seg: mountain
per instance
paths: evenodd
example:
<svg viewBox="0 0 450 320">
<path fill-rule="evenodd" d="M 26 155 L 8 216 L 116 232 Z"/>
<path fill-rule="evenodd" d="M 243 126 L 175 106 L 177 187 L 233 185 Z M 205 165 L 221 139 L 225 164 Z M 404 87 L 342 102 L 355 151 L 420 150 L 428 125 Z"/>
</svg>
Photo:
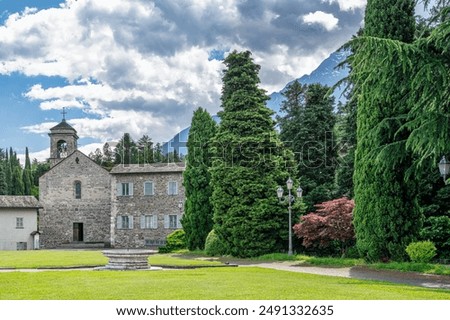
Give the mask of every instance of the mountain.
<svg viewBox="0 0 450 320">
<path fill-rule="evenodd" d="M 270 100 L 267 101 L 267 106 L 279 114 L 280 107 L 284 99 L 283 93 L 292 82 L 297 80 L 302 84 L 311 84 L 318 83 L 329 86 L 334 86 L 339 81 L 349 75 L 349 69 L 345 67 L 337 69 L 336 67 L 347 58 L 349 52 L 343 51 L 335 51 L 317 67 L 311 74 L 303 76 L 290 82 L 279 92 L 273 92 L 270 96 Z M 189 132 L 189 126 L 178 133 L 168 142 L 163 144 L 163 152 L 166 154 L 175 150 L 177 150 L 178 155 L 185 155 L 187 151 L 186 145 Z M 335 97 L 335 101 L 344 100 L 341 95 L 343 90 L 342 86 L 335 89 L 333 93 Z M 220 120 L 217 116 L 213 116 L 215 121 L 219 122 Z"/>
<path fill-rule="evenodd" d="M 348 57 L 348 52 L 344 51 L 335 51 L 317 67 L 311 74 L 303 76 L 290 82 L 279 92 L 274 92 L 270 95 L 270 99 L 267 103 L 267 106 L 278 113 L 284 97 L 282 93 L 286 90 L 287 87 L 295 81 L 298 81 L 302 84 L 311 84 L 318 83 L 329 86 L 334 86 L 339 81 L 349 75 L 349 67 L 335 68 Z M 335 101 L 343 100 L 341 96 L 343 90 L 343 86 L 336 88 L 333 94 L 335 97 Z"/>
</svg>

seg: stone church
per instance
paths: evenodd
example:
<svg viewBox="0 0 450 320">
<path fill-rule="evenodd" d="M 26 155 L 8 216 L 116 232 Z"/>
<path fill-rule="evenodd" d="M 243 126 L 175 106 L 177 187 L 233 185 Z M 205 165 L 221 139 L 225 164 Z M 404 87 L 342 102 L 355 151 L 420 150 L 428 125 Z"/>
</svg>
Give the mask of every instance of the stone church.
<svg viewBox="0 0 450 320">
<path fill-rule="evenodd" d="M 40 193 L 39 197 L 42 208 L 39 218 L 39 228 L 42 248 L 81 247 L 154 248 L 165 244 L 166 236 L 181 226 L 180 220 L 183 214 L 184 190 L 182 185 L 183 163 L 117 165 L 109 172 L 77 149 L 77 131 L 64 119 L 50 130 L 50 170 L 40 177 L 39 184 Z"/>
</svg>

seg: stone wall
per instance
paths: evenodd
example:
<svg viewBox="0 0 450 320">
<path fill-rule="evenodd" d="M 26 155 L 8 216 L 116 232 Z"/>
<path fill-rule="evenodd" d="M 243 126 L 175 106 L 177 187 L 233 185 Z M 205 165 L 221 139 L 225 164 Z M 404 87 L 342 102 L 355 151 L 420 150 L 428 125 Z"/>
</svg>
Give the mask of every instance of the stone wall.
<svg viewBox="0 0 450 320">
<path fill-rule="evenodd" d="M 39 228 L 42 232 L 41 243 L 43 248 L 52 248 L 74 242 L 74 223 L 83 223 L 82 237 L 84 242 L 102 242 L 109 245 L 110 237 L 111 188 L 110 174 L 78 150 L 72 154 L 66 158 L 41 177 L 39 181 L 40 189 L 40 202 L 44 209 L 40 212 L 40 223 Z M 81 182 L 81 199 L 75 199 L 75 181 Z"/>
<path fill-rule="evenodd" d="M 111 220 L 111 243 L 113 247 L 120 248 L 140 248 L 149 247 L 154 248 L 164 244 L 168 234 L 181 227 L 179 221 L 177 227 L 173 228 L 167 226 L 167 215 L 177 215 L 178 222 L 181 218 L 183 209 L 179 207 L 180 203 L 184 207 L 185 193 L 182 184 L 182 175 L 184 168 L 179 166 L 157 167 L 150 165 L 140 166 L 132 165 L 128 167 L 116 168 L 112 169 L 111 190 L 112 188 L 111 198 L 112 207 Z M 141 215 L 153 215 L 157 216 L 157 228 L 143 229 L 141 222 Z M 133 183 L 133 195 L 126 196 L 118 195 L 117 185 L 123 183 Z M 120 229 L 117 220 L 119 216 L 128 216 L 133 217 L 133 226 L 129 229 Z M 154 195 L 144 195 L 144 182 L 152 180 L 154 187 Z M 169 181 L 176 181 L 178 184 L 178 195 L 168 195 L 168 185 Z"/>
</svg>

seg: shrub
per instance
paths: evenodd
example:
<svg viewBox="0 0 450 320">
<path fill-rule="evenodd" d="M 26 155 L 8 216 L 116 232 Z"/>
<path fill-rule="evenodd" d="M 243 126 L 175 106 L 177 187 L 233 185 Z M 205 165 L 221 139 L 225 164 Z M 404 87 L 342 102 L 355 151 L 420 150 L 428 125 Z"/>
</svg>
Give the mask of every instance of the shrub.
<svg viewBox="0 0 450 320">
<path fill-rule="evenodd" d="M 421 238 L 424 240 L 428 240 L 433 242 L 437 248 L 438 254 L 440 258 L 450 258 L 450 218 L 447 216 L 433 216 L 426 219 L 424 226 L 420 233 Z"/>
<path fill-rule="evenodd" d="M 354 201 L 343 197 L 343 198 L 327 201 L 317 205 L 317 211 L 301 217 L 300 222 L 293 227 L 294 231 L 298 238 L 302 238 L 302 244 L 307 248 L 313 247 L 320 248 L 326 248 L 338 244 L 341 251 L 341 255 L 345 253 L 347 247 L 353 243 L 355 237 L 352 222 L 352 213 L 354 206 Z"/>
<path fill-rule="evenodd" d="M 407 246 L 406 251 L 412 262 L 426 263 L 431 261 L 436 254 L 436 248 L 432 241 L 421 241 L 419 242 L 415 242 L 411 243 Z"/>
<path fill-rule="evenodd" d="M 177 250 L 186 249 L 187 247 L 186 245 L 185 234 L 184 230 L 180 229 L 170 233 L 167 237 L 167 241 L 165 246 L 159 248 L 159 252 L 162 253 L 167 253 L 172 252 Z"/>
<path fill-rule="evenodd" d="M 223 255 L 226 251 L 223 243 L 222 243 L 217 235 L 214 230 L 211 230 L 208 235 L 205 242 L 205 253 L 211 256 L 218 256 Z"/>
</svg>

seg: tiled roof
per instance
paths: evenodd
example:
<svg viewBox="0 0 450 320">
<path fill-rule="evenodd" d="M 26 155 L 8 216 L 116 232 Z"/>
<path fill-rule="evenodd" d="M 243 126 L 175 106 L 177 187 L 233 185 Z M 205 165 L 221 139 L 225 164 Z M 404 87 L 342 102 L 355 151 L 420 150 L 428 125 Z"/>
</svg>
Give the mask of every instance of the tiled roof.
<svg viewBox="0 0 450 320">
<path fill-rule="evenodd" d="M 50 131 L 54 130 L 63 129 L 68 129 L 72 130 L 76 132 L 76 131 L 71 125 L 66 122 L 67 121 L 63 119 L 60 123 L 50 129 Z"/>
<path fill-rule="evenodd" d="M 38 200 L 33 196 L 16 196 L 0 195 L 0 208 L 42 208 L 42 206 L 40 205 Z"/>
<path fill-rule="evenodd" d="M 181 162 L 179 163 L 160 163 L 140 165 L 138 164 L 133 164 L 125 165 L 121 164 L 116 166 L 112 169 L 110 173 L 113 174 L 137 173 L 162 173 L 179 172 L 183 172 L 185 169 L 185 163 Z"/>
</svg>

